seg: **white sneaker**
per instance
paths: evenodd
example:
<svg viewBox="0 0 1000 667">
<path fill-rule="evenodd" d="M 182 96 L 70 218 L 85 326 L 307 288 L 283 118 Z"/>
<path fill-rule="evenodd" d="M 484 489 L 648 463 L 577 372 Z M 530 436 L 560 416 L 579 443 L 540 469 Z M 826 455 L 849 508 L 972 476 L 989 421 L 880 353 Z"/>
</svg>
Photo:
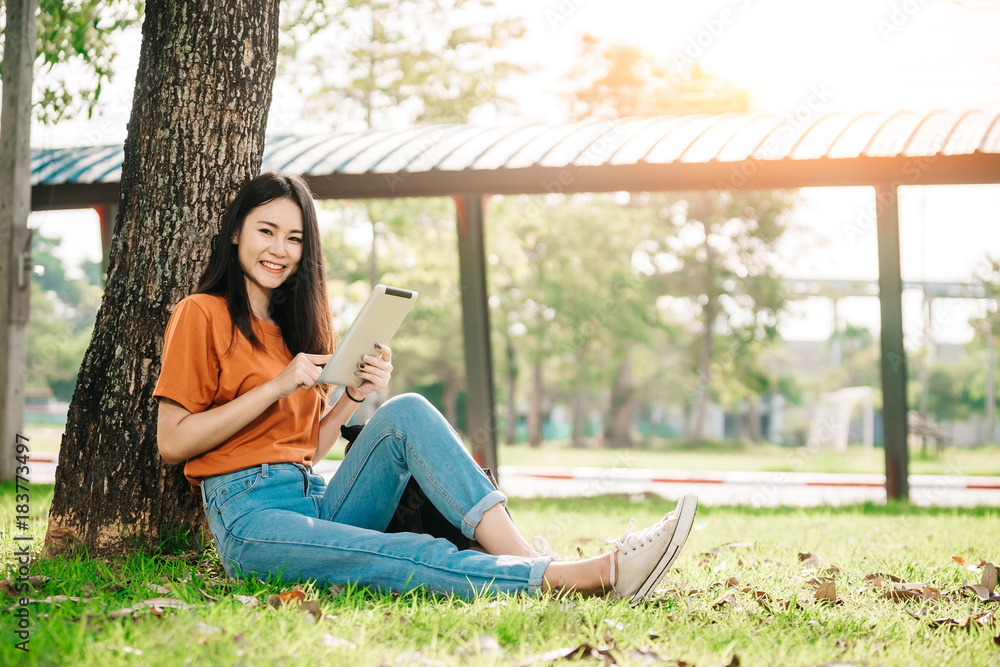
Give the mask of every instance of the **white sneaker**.
<svg viewBox="0 0 1000 667">
<path fill-rule="evenodd" d="M 613 544 L 617 547 L 618 561 L 616 566 L 613 549 L 611 559 L 611 572 L 612 590 L 605 597 L 610 600 L 629 599 L 633 607 L 650 595 L 677 557 L 692 528 L 698 502 L 694 494 L 685 494 L 678 502 L 675 511 L 656 524 L 637 533 L 631 533 L 636 521 L 631 519 L 625 533 L 616 540 L 608 539 L 605 544 Z"/>
</svg>

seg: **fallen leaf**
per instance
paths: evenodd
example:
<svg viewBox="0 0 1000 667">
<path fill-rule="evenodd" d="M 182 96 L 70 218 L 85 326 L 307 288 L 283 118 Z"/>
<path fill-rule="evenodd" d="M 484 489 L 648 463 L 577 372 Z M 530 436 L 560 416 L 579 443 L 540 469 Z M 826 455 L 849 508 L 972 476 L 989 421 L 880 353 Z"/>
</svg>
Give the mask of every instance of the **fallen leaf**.
<svg viewBox="0 0 1000 667">
<path fill-rule="evenodd" d="M 729 606 L 740 611 L 743 606 L 739 603 L 734 594 L 730 593 L 719 598 L 712 604 L 713 608 L 721 609 L 722 607 Z"/>
<path fill-rule="evenodd" d="M 336 648 L 356 649 L 356 645 L 352 642 L 348 640 L 328 634 L 324 634 L 320 638 L 327 647 Z"/>
<path fill-rule="evenodd" d="M 986 588 L 991 594 L 994 592 L 997 585 L 997 568 L 991 563 L 987 563 L 983 566 L 983 570 L 980 585 Z"/>
<path fill-rule="evenodd" d="M 962 557 L 956 556 L 952 556 L 951 559 L 960 565 L 965 565 L 965 561 Z"/>
<path fill-rule="evenodd" d="M 254 607 L 258 605 L 259 601 L 254 597 L 250 596 L 236 595 L 231 596 L 245 606 Z"/>
<path fill-rule="evenodd" d="M 738 587 L 739 585 L 739 581 L 737 577 L 735 576 L 731 576 L 727 581 L 727 585 L 730 587 Z"/>
<path fill-rule="evenodd" d="M 1000 634 L 998 634 L 994 639 L 994 643 L 999 647 L 1000 647 Z"/>
<path fill-rule="evenodd" d="M 872 573 L 874 574 L 867 575 L 864 580 L 867 581 L 876 581 L 883 580 L 892 582 L 897 583 L 904 583 L 903 579 L 895 575 L 878 573 Z M 881 585 L 880 583 L 875 585 Z"/>
<path fill-rule="evenodd" d="M 979 584 L 971 584 L 963 587 L 963 590 L 971 591 L 979 600 L 985 603 L 994 602 L 1000 602 L 1000 594 L 994 594 L 986 586 Z"/>
<path fill-rule="evenodd" d="M 828 566 L 826 562 L 820 555 L 810 552 L 798 552 L 798 559 L 803 565 L 821 568 Z"/>
<path fill-rule="evenodd" d="M 702 554 L 704 556 L 718 556 L 724 551 L 737 548 L 750 548 L 754 546 L 754 542 L 732 542 L 717 546 Z"/>
<path fill-rule="evenodd" d="M 735 653 L 728 662 L 721 662 L 711 666 L 713 667 L 739 667 L 741 661 Z"/>
<path fill-rule="evenodd" d="M 151 583 L 147 583 L 147 587 L 152 590 L 152 591 L 161 595 L 170 595 L 172 594 L 171 590 L 163 586 L 161 586 Z"/>
<path fill-rule="evenodd" d="M 150 610 L 159 617 L 164 609 L 171 608 L 181 610 L 189 609 L 193 606 L 173 598 L 158 597 L 141 601 L 130 607 L 117 610 L 108 614 L 108 618 L 117 618 L 130 616 L 140 611 Z"/>
<path fill-rule="evenodd" d="M 836 604 L 838 601 L 834 582 L 825 582 L 819 586 L 814 595 L 817 600 L 822 600 Z"/>
<path fill-rule="evenodd" d="M 889 599 L 898 602 L 902 602 L 912 600 L 923 600 L 924 596 L 919 591 L 907 589 L 892 589 L 880 595 L 878 599 Z"/>
</svg>

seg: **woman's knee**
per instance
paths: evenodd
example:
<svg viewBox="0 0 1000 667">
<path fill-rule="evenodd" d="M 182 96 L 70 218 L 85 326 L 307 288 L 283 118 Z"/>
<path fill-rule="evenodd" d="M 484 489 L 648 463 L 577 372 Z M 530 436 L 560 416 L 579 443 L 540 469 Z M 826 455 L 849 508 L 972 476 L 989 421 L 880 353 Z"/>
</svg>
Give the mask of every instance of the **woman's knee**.
<svg viewBox="0 0 1000 667">
<path fill-rule="evenodd" d="M 429 412 L 438 413 L 437 409 L 422 395 L 415 393 L 403 393 L 392 398 L 382 405 L 380 409 L 390 408 L 393 412 L 425 414 Z"/>
</svg>

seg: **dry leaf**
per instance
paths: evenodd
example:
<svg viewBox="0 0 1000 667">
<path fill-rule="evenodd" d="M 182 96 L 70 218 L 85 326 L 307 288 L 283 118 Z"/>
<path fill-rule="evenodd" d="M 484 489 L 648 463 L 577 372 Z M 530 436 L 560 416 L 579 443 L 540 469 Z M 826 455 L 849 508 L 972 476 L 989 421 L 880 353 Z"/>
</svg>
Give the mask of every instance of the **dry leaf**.
<svg viewBox="0 0 1000 667">
<path fill-rule="evenodd" d="M 108 614 L 108 618 L 116 618 L 130 616 L 140 611 L 150 610 L 157 616 L 162 615 L 163 609 L 170 608 L 182 610 L 191 608 L 193 606 L 173 598 L 158 597 L 141 601 L 130 607 L 117 610 Z"/>
<path fill-rule="evenodd" d="M 980 585 L 986 588 L 991 594 L 995 591 L 997 584 L 997 571 L 995 566 L 991 563 L 986 563 L 983 568 Z"/>
<path fill-rule="evenodd" d="M 965 585 L 962 590 L 969 590 L 981 601 L 985 603 L 994 602 L 1000 602 L 1000 594 L 993 593 L 986 586 L 979 584 Z"/>
<path fill-rule="evenodd" d="M 231 596 L 245 606 L 254 607 L 258 605 L 258 600 L 254 597 L 250 596 L 236 595 Z"/>
<path fill-rule="evenodd" d="M 825 582 L 820 585 L 816 591 L 814 596 L 817 600 L 821 600 L 837 604 L 838 601 L 836 593 L 835 582 Z"/>
<path fill-rule="evenodd" d="M 826 561 L 820 556 L 811 552 L 798 552 L 798 560 L 804 565 L 819 568 L 823 568 L 827 566 Z"/>
<path fill-rule="evenodd" d="M 734 594 L 730 593 L 719 598 L 712 604 L 713 608 L 721 609 L 727 605 L 741 611 L 742 607 L 736 598 Z"/>
<path fill-rule="evenodd" d="M 739 581 L 737 577 L 735 576 L 731 576 L 727 581 L 727 585 L 730 587 L 738 587 L 739 585 Z"/>
<path fill-rule="evenodd" d="M 923 600 L 924 596 L 919 591 L 907 589 L 892 589 L 879 596 L 879 599 L 889 599 L 898 602 L 902 602 L 912 600 Z"/>
<path fill-rule="evenodd" d="M 161 586 L 151 583 L 147 583 L 147 587 L 154 592 L 159 594 L 163 596 L 171 595 L 171 590 L 165 587 Z"/>
<path fill-rule="evenodd" d="M 965 565 L 966 563 L 964 559 L 958 556 L 953 556 L 952 559 L 954 561 L 960 565 Z"/>
<path fill-rule="evenodd" d="M 883 580 L 892 582 L 897 583 L 904 583 L 903 579 L 897 576 L 889 574 L 890 575 L 879 573 L 874 573 L 865 577 L 864 581 L 876 581 Z M 883 585 L 881 584 L 875 584 L 878 585 Z"/>
<path fill-rule="evenodd" d="M 352 642 L 348 640 L 328 634 L 324 634 L 320 638 L 327 647 L 336 648 L 356 649 L 356 645 Z"/>
</svg>

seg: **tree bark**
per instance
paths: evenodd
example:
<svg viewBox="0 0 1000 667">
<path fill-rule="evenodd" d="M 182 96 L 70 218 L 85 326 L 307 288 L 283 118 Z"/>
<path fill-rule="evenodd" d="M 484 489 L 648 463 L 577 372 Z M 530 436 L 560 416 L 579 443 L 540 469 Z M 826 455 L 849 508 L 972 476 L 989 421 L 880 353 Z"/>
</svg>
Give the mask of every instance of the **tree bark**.
<svg viewBox="0 0 1000 667">
<path fill-rule="evenodd" d="M 517 442 L 516 431 L 518 416 L 516 405 L 516 395 L 518 371 L 515 349 L 511 340 L 508 336 L 506 339 L 507 377 L 505 440 L 507 445 L 513 445 Z"/>
<path fill-rule="evenodd" d="M 542 422 L 543 378 L 542 363 L 540 359 L 536 359 L 532 366 L 532 380 L 527 419 L 529 446 L 534 447 L 540 447 L 543 439 Z"/>
<path fill-rule="evenodd" d="M 444 384 L 442 401 L 444 410 L 444 416 L 449 423 L 457 427 L 458 409 L 459 383 L 453 379 L 447 379 Z"/>
<path fill-rule="evenodd" d="M 605 441 L 608 447 L 615 448 L 624 448 L 632 446 L 631 432 L 632 428 L 632 397 L 633 393 L 632 378 L 632 366 L 627 351 L 616 373 L 616 379 L 611 391 L 609 415 L 605 428 Z"/>
<path fill-rule="evenodd" d="M 716 305 L 710 301 L 705 307 L 703 313 L 703 329 L 699 345 L 696 390 L 694 396 L 694 403 L 688 430 L 688 438 L 694 441 L 701 441 L 703 437 L 703 429 L 706 407 L 710 385 L 710 368 L 714 335 L 714 328 L 718 313 Z"/>
<path fill-rule="evenodd" d="M 46 551 L 53 554 L 82 543 L 91 554 L 118 553 L 132 546 L 148 546 L 178 532 L 204 526 L 198 495 L 192 494 L 179 466 L 166 466 L 158 456 L 156 444 L 157 407 L 152 393 L 159 374 L 164 332 L 172 307 L 193 290 L 205 268 L 223 211 L 241 184 L 259 172 L 277 55 L 278 0 L 246 0 L 236 3 L 210 3 L 191 0 L 148 0 L 134 98 L 125 144 L 120 196 L 105 293 L 69 411 L 46 536 Z"/>
<path fill-rule="evenodd" d="M 583 447 L 589 407 L 587 397 L 587 345 L 585 341 L 578 348 L 575 354 L 575 361 L 577 368 L 577 380 L 574 393 L 572 417 L 571 447 Z"/>
<path fill-rule="evenodd" d="M 17 446 L 24 441 L 22 433 L 27 369 L 27 325 L 30 308 L 31 266 L 30 262 L 31 236 L 27 223 L 30 212 L 31 174 L 30 126 L 31 118 L 32 66 L 36 54 L 35 0 L 14 0 L 7 3 L 2 83 L 2 100 L 0 114 L 0 246 L 0 439 L 0 481 L 12 481 L 26 472 L 21 464 L 27 456 L 17 451 Z"/>
</svg>

